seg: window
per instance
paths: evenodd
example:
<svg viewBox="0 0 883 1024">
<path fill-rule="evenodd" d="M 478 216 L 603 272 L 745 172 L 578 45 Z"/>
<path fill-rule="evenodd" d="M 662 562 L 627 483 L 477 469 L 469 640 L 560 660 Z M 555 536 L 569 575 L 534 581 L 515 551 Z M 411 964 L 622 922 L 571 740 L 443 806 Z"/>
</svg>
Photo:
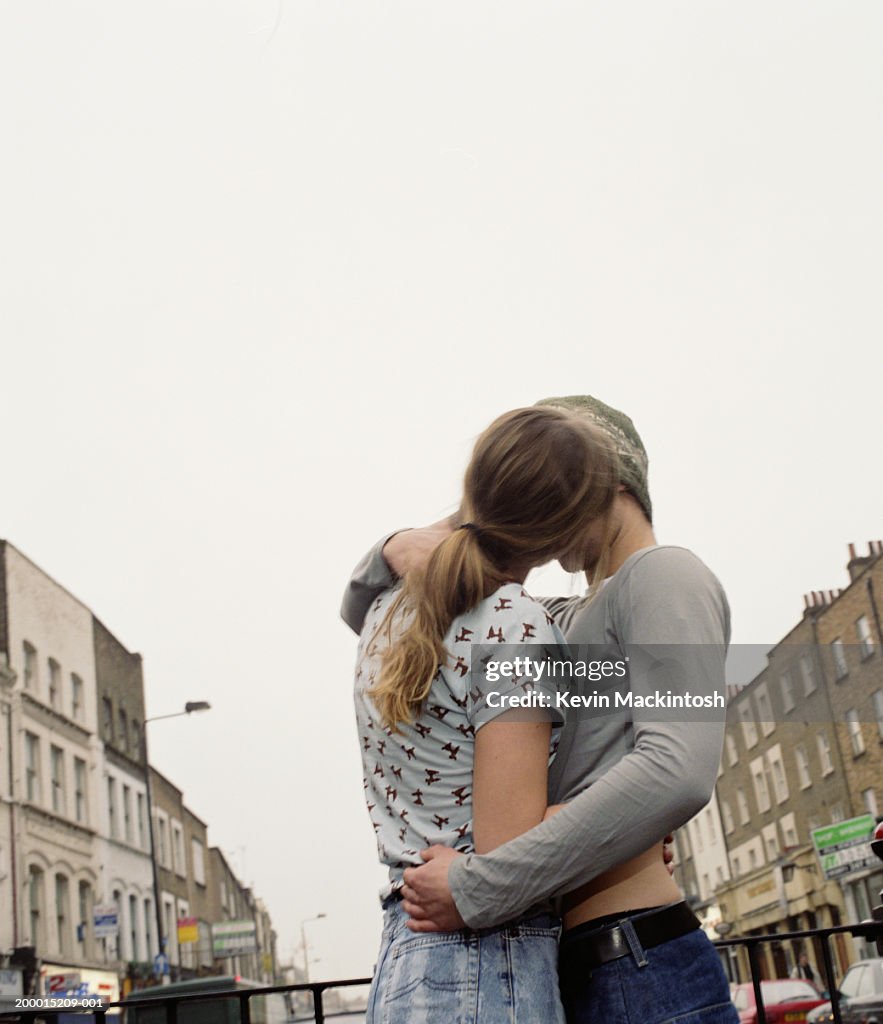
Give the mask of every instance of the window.
<svg viewBox="0 0 883 1024">
<path fill-rule="evenodd" d="M 809 788 L 812 784 L 811 779 L 808 756 L 805 747 L 801 745 L 796 747 L 794 751 L 799 783 L 801 789 Z"/>
<path fill-rule="evenodd" d="M 44 872 L 36 866 L 31 866 L 29 870 L 28 883 L 28 893 L 30 936 L 31 944 L 35 945 L 38 949 L 45 945 L 45 938 L 43 931 Z"/>
<path fill-rule="evenodd" d="M 706 822 L 711 846 L 712 845 L 716 845 L 717 841 L 717 834 L 712 811 L 710 808 L 705 811 Z"/>
<path fill-rule="evenodd" d="M 64 757 L 63 750 L 53 744 L 50 748 L 51 782 L 52 792 L 52 809 L 57 814 L 62 815 L 66 814 L 66 803 L 64 779 Z"/>
<path fill-rule="evenodd" d="M 61 694 L 61 668 L 59 664 L 55 659 L 50 657 L 48 660 L 48 684 L 49 688 L 48 693 L 49 703 L 52 708 L 58 710 L 60 706 Z"/>
<path fill-rule="evenodd" d="M 830 743 L 826 732 L 823 730 L 818 733 L 817 738 L 818 749 L 823 777 L 830 774 L 834 771 L 834 766 L 831 757 L 831 752 Z"/>
<path fill-rule="evenodd" d="M 775 861 L 779 854 L 779 848 L 777 832 L 777 826 L 774 824 L 763 829 L 762 833 L 764 846 L 768 861 Z"/>
<path fill-rule="evenodd" d="M 125 936 L 124 925 L 122 896 L 122 892 L 114 889 L 112 898 L 116 909 L 118 928 L 116 939 L 117 945 L 117 955 L 119 959 L 125 959 L 123 947 L 123 941 Z"/>
<path fill-rule="evenodd" d="M 785 846 L 790 848 L 796 846 L 798 841 L 795 820 L 795 815 L 792 813 L 781 818 L 779 823 L 784 838 Z"/>
<path fill-rule="evenodd" d="M 862 659 L 866 659 L 872 655 L 874 651 L 874 645 L 871 633 L 870 625 L 866 615 L 862 615 L 855 623 L 856 633 L 859 644 Z"/>
<path fill-rule="evenodd" d="M 119 746 L 124 751 L 128 751 L 128 721 L 126 711 L 122 708 L 118 708 L 119 728 Z"/>
<path fill-rule="evenodd" d="M 27 800 L 32 803 L 40 803 L 41 799 L 40 784 L 40 741 L 38 737 L 30 732 L 25 732 L 26 792 Z"/>
<path fill-rule="evenodd" d="M 111 838 L 118 838 L 118 827 L 116 801 L 116 780 L 108 776 L 107 783 L 108 811 L 109 825 L 109 833 Z"/>
<path fill-rule="evenodd" d="M 131 721 L 131 745 L 130 749 L 133 757 L 137 759 L 141 759 L 141 727 L 139 721 L 133 718 Z"/>
<path fill-rule="evenodd" d="M 876 819 L 878 816 L 878 806 L 875 792 L 873 788 L 869 788 L 862 791 L 862 797 L 867 811 Z"/>
<path fill-rule="evenodd" d="M 781 677 L 781 686 L 783 705 L 783 710 L 787 713 L 794 709 L 795 705 L 794 690 L 794 685 L 790 672 L 784 672 Z"/>
<path fill-rule="evenodd" d="M 737 877 L 741 875 L 741 861 L 738 856 L 734 856 L 732 862 L 733 870 L 733 874 Z"/>
<path fill-rule="evenodd" d="M 742 724 L 744 742 L 749 749 L 755 746 L 758 740 L 757 732 L 755 723 L 753 719 L 751 705 L 747 700 L 743 700 L 739 706 L 738 711 Z"/>
<path fill-rule="evenodd" d="M 124 830 L 123 832 L 126 842 L 132 843 L 133 839 L 133 835 L 131 815 L 131 791 L 129 786 L 124 784 L 122 787 L 122 801 Z"/>
<path fill-rule="evenodd" d="M 183 838 L 182 830 L 179 824 L 174 824 L 172 828 L 173 849 L 172 853 L 173 857 L 173 867 L 176 873 L 182 877 L 186 877 L 186 863 L 184 855 Z"/>
<path fill-rule="evenodd" d="M 847 712 L 846 718 L 853 754 L 855 757 L 865 752 L 865 747 L 858 710 L 852 709 Z"/>
<path fill-rule="evenodd" d="M 692 835 L 691 836 L 694 848 L 698 852 L 704 852 L 704 842 L 700 820 L 697 818 L 692 821 L 691 824 Z"/>
<path fill-rule="evenodd" d="M 800 663 L 804 689 L 804 695 L 808 696 L 814 692 L 817 686 L 814 662 L 812 658 L 809 654 L 804 654 L 801 658 Z"/>
<path fill-rule="evenodd" d="M 80 824 L 88 824 L 87 786 L 86 773 L 86 762 L 78 757 L 74 757 L 75 819 Z"/>
<path fill-rule="evenodd" d="M 69 887 L 67 877 L 58 873 L 55 877 L 55 893 L 57 936 L 57 949 L 62 954 L 70 953 L 69 916 Z"/>
<path fill-rule="evenodd" d="M 165 951 L 167 956 L 171 956 L 173 951 L 177 946 L 177 934 L 175 924 L 175 919 L 173 905 L 171 901 L 164 901 L 164 911 L 163 920 L 165 929 L 166 945 Z"/>
<path fill-rule="evenodd" d="M 848 669 L 844 647 L 841 639 L 837 637 L 831 644 L 834 664 L 835 676 L 838 681 L 846 677 L 848 673 Z"/>
<path fill-rule="evenodd" d="M 102 730 L 105 741 L 114 743 L 113 713 L 112 703 L 109 697 L 102 697 Z"/>
<path fill-rule="evenodd" d="M 753 848 L 748 850 L 749 860 L 749 870 L 757 868 L 758 861 L 757 854 Z"/>
<path fill-rule="evenodd" d="M 192 838 L 191 845 L 193 872 L 194 881 L 201 885 L 205 885 L 204 854 L 203 844 L 196 838 Z"/>
<path fill-rule="evenodd" d="M 838 802 L 831 807 L 831 823 L 834 824 L 841 822 L 845 819 L 845 815 L 842 803 Z"/>
<path fill-rule="evenodd" d="M 727 733 L 725 738 L 726 742 L 726 748 L 729 766 L 731 767 L 738 763 L 738 752 L 736 743 L 733 737 L 730 733 Z"/>
<path fill-rule="evenodd" d="M 145 824 L 145 795 L 139 792 L 137 795 L 137 815 L 138 837 L 138 844 L 142 849 L 146 849 Z"/>
<path fill-rule="evenodd" d="M 38 677 L 37 650 L 27 641 L 23 641 L 23 660 L 24 664 L 23 681 L 23 685 L 24 689 L 33 693 L 37 693 L 39 682 Z"/>
<path fill-rule="evenodd" d="M 153 920 L 153 911 L 152 904 L 150 899 L 145 898 L 143 904 L 144 929 L 146 954 L 148 958 L 153 954 L 153 950 L 158 948 L 155 944 L 152 932 Z"/>
<path fill-rule="evenodd" d="M 71 716 L 74 720 L 81 721 L 83 717 L 83 681 L 77 674 L 71 673 Z"/>
<path fill-rule="evenodd" d="M 136 961 L 141 960 L 138 939 L 138 900 L 136 896 L 130 894 L 129 900 L 130 946 L 131 960 Z"/>
<path fill-rule="evenodd" d="M 737 790 L 737 802 L 741 824 L 744 825 L 750 821 L 750 814 L 748 800 L 744 789 L 740 786 Z"/>
<path fill-rule="evenodd" d="M 92 958 L 92 906 L 90 886 L 88 882 L 80 881 L 78 889 L 78 906 L 79 928 L 78 932 L 79 940 L 79 955 L 83 958 Z"/>
<path fill-rule="evenodd" d="M 782 759 L 780 747 L 778 745 L 769 751 L 767 755 L 770 767 L 775 795 L 777 804 L 781 804 L 788 799 L 789 793 L 784 766 Z"/>
<path fill-rule="evenodd" d="M 755 700 L 758 711 L 758 718 L 764 737 L 769 735 L 775 730 L 775 723 L 768 691 L 766 684 L 761 684 L 757 689 L 755 693 Z"/>
<path fill-rule="evenodd" d="M 771 803 L 764 765 L 763 758 L 757 758 L 752 762 L 750 767 L 754 790 L 759 810 L 762 812 L 768 811 L 771 807 Z"/>
<path fill-rule="evenodd" d="M 878 690 L 873 693 L 873 702 L 875 715 L 877 720 L 878 730 L 881 739 L 883 739 L 883 691 Z"/>
<path fill-rule="evenodd" d="M 733 814 L 730 804 L 725 800 L 721 802 L 721 813 L 725 831 L 728 835 L 733 833 L 735 829 Z"/>
<path fill-rule="evenodd" d="M 168 829 L 167 822 L 164 817 L 157 815 L 158 847 L 158 854 L 159 862 L 164 868 L 169 868 Z"/>
</svg>

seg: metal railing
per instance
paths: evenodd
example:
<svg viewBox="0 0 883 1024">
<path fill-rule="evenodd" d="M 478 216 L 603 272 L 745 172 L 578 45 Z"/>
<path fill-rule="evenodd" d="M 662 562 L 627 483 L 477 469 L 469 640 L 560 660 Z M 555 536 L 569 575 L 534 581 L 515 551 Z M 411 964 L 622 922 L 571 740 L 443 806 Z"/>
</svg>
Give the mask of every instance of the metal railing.
<svg viewBox="0 0 883 1024">
<path fill-rule="evenodd" d="M 827 990 L 830 998 L 835 1024 L 843 1024 L 840 1006 L 840 999 L 830 943 L 832 935 L 847 934 L 876 943 L 878 952 L 883 956 L 883 920 L 875 919 L 854 924 L 753 936 L 741 936 L 728 939 L 718 939 L 713 943 L 718 949 L 743 948 L 747 953 L 757 1012 L 757 1024 L 767 1024 L 761 984 L 763 975 L 760 959 L 760 947 L 765 943 L 773 944 L 793 940 L 818 940 L 822 945 L 822 964 Z M 883 908 L 877 907 L 875 913 L 879 911 Z"/>
<path fill-rule="evenodd" d="M 313 1013 L 309 1016 L 288 1016 L 285 1020 L 291 1024 L 301 1021 L 305 1024 L 324 1024 L 327 1011 L 323 995 L 327 990 L 370 985 L 371 977 L 254 988 L 224 989 L 163 995 L 161 986 L 156 987 L 156 995 L 123 1000 L 107 1003 L 100 1009 L 73 1009 L 55 1010 L 43 1008 L 18 1010 L 0 1013 L 0 1021 L 45 1021 L 52 1024 L 63 1014 L 89 1014 L 98 1022 L 109 1024 L 132 1017 L 125 1013 L 121 1015 L 113 1011 L 124 1010 L 139 1011 L 157 1007 L 165 1009 L 164 1024 L 178 1024 L 180 1007 L 186 1004 L 227 1003 L 238 1003 L 238 1019 L 238 1024 L 260 1024 L 265 1018 L 262 1012 L 252 1013 L 252 1003 L 270 995 L 308 993 L 312 996 Z M 334 1010 L 334 1014 L 361 1013 L 365 1011 Z"/>
<path fill-rule="evenodd" d="M 756 1005 L 757 1024 L 767 1024 L 762 990 L 763 972 L 760 957 L 761 948 L 766 944 L 810 940 L 821 947 L 823 971 L 835 1024 L 842 1024 L 839 992 L 830 941 L 833 936 L 846 934 L 876 943 L 877 953 L 883 957 L 883 892 L 880 893 L 881 904 L 875 907 L 870 920 L 852 924 L 805 930 L 717 939 L 714 944 L 719 950 L 744 949 L 747 955 Z M 157 988 L 157 995 L 119 1001 L 92 1012 L 96 1021 L 108 1021 L 109 1010 L 125 1010 L 158 1007 L 165 1008 L 165 1024 L 178 1024 L 179 1008 L 185 1004 L 211 1001 L 238 1002 L 238 1024 L 254 1024 L 262 1024 L 261 1013 L 252 1014 L 252 1001 L 271 995 L 310 992 L 313 1005 L 313 1016 L 299 1019 L 324 1024 L 326 1013 L 323 996 L 327 990 L 369 985 L 371 978 L 361 978 L 268 987 L 195 992 L 162 995 L 162 988 Z M 12 1014 L 0 1013 L 0 1021 L 57 1021 L 60 1014 L 42 1009 L 18 1009 Z M 883 836 L 876 835 L 871 844 L 875 854 L 883 861 Z M 289 1017 L 289 1021 L 296 1022 L 298 1017 Z M 877 833 L 883 832 L 883 826 L 878 826 Z M 119 1019 L 115 1013 L 110 1022 Z"/>
</svg>

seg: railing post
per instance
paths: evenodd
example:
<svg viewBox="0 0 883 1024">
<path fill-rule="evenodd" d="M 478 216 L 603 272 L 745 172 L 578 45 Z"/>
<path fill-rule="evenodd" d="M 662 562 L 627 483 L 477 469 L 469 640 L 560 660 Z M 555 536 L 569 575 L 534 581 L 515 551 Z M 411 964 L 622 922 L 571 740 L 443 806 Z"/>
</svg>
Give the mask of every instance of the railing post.
<svg viewBox="0 0 883 1024">
<path fill-rule="evenodd" d="M 822 946 L 825 974 L 832 1008 L 832 1012 L 835 1024 L 842 1024 L 842 1020 L 839 1002 L 839 993 L 836 982 L 833 960 L 830 947 L 830 938 L 826 934 L 822 939 Z"/>
<path fill-rule="evenodd" d="M 757 1024 L 767 1024 L 766 1016 L 764 1007 L 761 987 L 760 964 L 758 952 L 758 940 L 755 939 L 748 942 L 748 954 L 757 1011 Z"/>
<path fill-rule="evenodd" d="M 240 1024 L 251 1024 L 250 1017 L 250 1003 L 249 999 L 250 993 L 247 991 L 243 991 L 239 997 Z"/>
<path fill-rule="evenodd" d="M 324 1024 L 323 989 L 321 985 L 316 985 L 313 989 L 314 1015 L 315 1024 Z"/>
</svg>

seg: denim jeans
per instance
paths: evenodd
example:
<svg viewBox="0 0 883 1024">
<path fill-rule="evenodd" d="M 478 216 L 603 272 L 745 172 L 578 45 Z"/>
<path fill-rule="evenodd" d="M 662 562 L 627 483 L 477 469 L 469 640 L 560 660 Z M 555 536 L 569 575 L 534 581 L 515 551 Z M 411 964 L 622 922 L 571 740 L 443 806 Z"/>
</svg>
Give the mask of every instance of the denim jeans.
<svg viewBox="0 0 883 1024">
<path fill-rule="evenodd" d="M 493 929 L 418 934 L 406 929 L 407 916 L 398 902 L 387 902 L 381 946 L 368 999 L 366 1024 L 565 1024 L 558 988 L 557 967 L 559 929 L 557 918 L 546 913 Z"/>
<path fill-rule="evenodd" d="M 578 956 L 572 955 L 579 942 L 565 934 L 561 944 L 562 957 L 561 988 L 568 1024 L 739 1024 L 739 1016 L 732 1003 L 727 980 L 716 950 L 702 930 L 698 929 L 682 936 L 644 950 L 632 932 L 634 943 L 632 954 L 591 969 L 580 967 Z"/>
</svg>

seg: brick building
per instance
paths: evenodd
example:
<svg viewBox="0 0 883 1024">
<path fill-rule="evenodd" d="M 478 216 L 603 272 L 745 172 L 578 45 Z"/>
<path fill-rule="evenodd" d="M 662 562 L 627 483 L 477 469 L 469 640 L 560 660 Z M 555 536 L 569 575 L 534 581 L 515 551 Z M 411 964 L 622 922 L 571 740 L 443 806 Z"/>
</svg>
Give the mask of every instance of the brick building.
<svg viewBox="0 0 883 1024">
<path fill-rule="evenodd" d="M 883 642 L 877 600 L 883 586 L 883 546 L 873 541 L 866 556 L 858 557 L 850 544 L 849 585 L 844 591 L 817 592 L 807 596 L 802 620 L 767 654 L 767 666 L 730 698 L 725 745 L 716 793 L 731 875 L 729 883 L 715 885 L 712 901 L 733 935 L 757 935 L 828 926 L 867 917 L 883 886 L 883 873 L 874 865 L 847 865 L 827 879 L 813 837 L 814 830 L 871 815 L 877 819 L 883 764 Z M 762 965 L 765 977 L 785 977 L 803 950 L 817 966 L 821 961 L 820 947 L 771 943 L 765 944 Z M 840 970 L 869 951 L 862 941 L 838 937 L 833 945 Z M 696 887 L 696 876 L 702 869 L 694 842 L 685 882 Z"/>
</svg>

